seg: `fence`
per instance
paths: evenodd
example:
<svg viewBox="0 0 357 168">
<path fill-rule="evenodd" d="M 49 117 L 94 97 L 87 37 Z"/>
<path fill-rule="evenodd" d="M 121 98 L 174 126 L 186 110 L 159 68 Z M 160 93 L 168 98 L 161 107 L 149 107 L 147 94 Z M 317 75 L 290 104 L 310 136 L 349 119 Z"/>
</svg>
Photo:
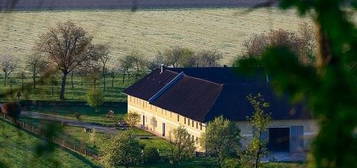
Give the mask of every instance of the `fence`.
<svg viewBox="0 0 357 168">
<path fill-rule="evenodd" d="M 64 134 L 60 134 L 62 135 L 51 139 L 52 142 L 64 148 L 81 154 L 87 156 L 89 156 L 99 161 L 99 157 L 96 151 L 93 150 L 86 146 L 85 144 L 78 140 L 69 137 L 69 135 Z M 36 135 L 44 139 L 47 137 L 44 134 L 44 130 L 40 127 L 21 121 L 15 121 L 11 118 L 4 114 L 3 114 L 1 115 L 0 115 L 4 120 L 13 125 L 15 125 L 20 128 L 31 133 Z"/>
</svg>

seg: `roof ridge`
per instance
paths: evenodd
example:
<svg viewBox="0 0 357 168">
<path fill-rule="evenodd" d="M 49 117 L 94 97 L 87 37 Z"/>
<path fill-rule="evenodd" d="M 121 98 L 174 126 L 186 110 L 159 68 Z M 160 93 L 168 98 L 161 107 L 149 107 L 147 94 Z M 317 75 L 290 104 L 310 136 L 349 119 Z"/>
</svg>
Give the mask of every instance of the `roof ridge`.
<svg viewBox="0 0 357 168">
<path fill-rule="evenodd" d="M 187 76 L 191 78 L 192 78 L 203 81 L 211 83 L 219 86 L 223 86 L 224 84 L 223 83 L 219 83 L 204 79 L 196 77 L 194 77 L 190 75 L 184 74 Z"/>
<path fill-rule="evenodd" d="M 219 83 L 204 79 L 192 76 L 185 73 L 184 74 L 184 75 L 195 79 L 207 82 L 212 83 L 219 86 L 224 85 L 221 83 Z M 178 74 L 180 74 L 178 72 L 170 70 L 171 69 L 166 69 L 164 70 L 172 72 Z M 185 71 L 180 71 L 183 72 Z"/>
</svg>

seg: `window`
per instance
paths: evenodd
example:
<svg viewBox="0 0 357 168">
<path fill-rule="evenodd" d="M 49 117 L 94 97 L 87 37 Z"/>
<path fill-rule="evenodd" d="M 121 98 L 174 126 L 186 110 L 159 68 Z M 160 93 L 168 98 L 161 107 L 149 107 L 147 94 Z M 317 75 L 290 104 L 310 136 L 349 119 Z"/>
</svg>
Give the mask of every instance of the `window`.
<svg viewBox="0 0 357 168">
<path fill-rule="evenodd" d="M 198 129 L 198 122 L 196 122 L 196 129 Z"/>
<path fill-rule="evenodd" d="M 196 144 L 198 144 L 199 140 L 198 136 L 197 138 L 196 136 Z"/>
<path fill-rule="evenodd" d="M 194 135 L 192 135 L 192 141 L 196 140 L 195 139 Z"/>
<path fill-rule="evenodd" d="M 179 122 L 180 121 L 180 117 L 177 113 L 177 121 Z"/>
<path fill-rule="evenodd" d="M 184 124 L 186 124 L 186 117 L 184 117 Z"/>
<path fill-rule="evenodd" d="M 190 124 L 190 119 L 187 119 L 188 123 L 189 126 Z"/>
<path fill-rule="evenodd" d="M 192 127 L 194 127 L 194 121 L 192 119 Z"/>
<path fill-rule="evenodd" d="M 202 123 L 200 123 L 200 130 L 202 130 Z"/>
</svg>

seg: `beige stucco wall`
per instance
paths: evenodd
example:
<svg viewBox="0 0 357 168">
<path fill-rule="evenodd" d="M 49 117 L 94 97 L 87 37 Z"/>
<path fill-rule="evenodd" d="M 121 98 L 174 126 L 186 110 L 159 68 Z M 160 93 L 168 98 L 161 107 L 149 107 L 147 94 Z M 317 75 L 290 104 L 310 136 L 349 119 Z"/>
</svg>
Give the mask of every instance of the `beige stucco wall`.
<svg viewBox="0 0 357 168">
<path fill-rule="evenodd" d="M 145 116 L 145 125 L 144 129 L 146 129 L 151 132 L 168 140 L 172 140 L 173 138 L 172 131 L 182 125 L 194 139 L 196 144 L 197 151 L 204 151 L 200 144 L 200 139 L 206 128 L 206 124 L 196 121 L 190 119 L 170 111 L 154 106 L 150 104 L 146 101 L 132 96 L 128 96 L 128 113 L 138 113 L 140 116 L 140 123 L 137 124 L 138 128 L 143 126 L 143 116 Z M 304 144 L 304 148 L 308 149 L 311 140 L 317 132 L 318 128 L 316 122 L 312 120 L 273 120 L 269 126 L 269 128 L 289 128 L 292 126 L 303 126 Z M 253 129 L 246 120 L 238 123 L 238 125 L 241 131 L 242 138 L 242 142 L 241 142 L 243 146 L 247 145 L 252 136 Z M 163 136 L 163 123 L 165 123 L 165 136 Z"/>
<path fill-rule="evenodd" d="M 136 113 L 140 115 L 140 121 L 137 125 L 138 127 L 142 127 L 144 122 L 143 121 L 143 116 L 145 116 L 145 125 L 144 129 L 146 129 L 151 132 L 168 140 L 174 139 L 172 131 L 180 126 L 185 128 L 195 141 L 195 144 L 198 151 L 202 151 L 200 143 L 201 134 L 205 131 L 206 127 L 205 124 L 185 117 L 176 113 L 154 106 L 150 104 L 146 101 L 132 96 L 128 96 L 128 113 Z M 165 136 L 163 136 L 163 123 L 165 123 Z"/>
</svg>

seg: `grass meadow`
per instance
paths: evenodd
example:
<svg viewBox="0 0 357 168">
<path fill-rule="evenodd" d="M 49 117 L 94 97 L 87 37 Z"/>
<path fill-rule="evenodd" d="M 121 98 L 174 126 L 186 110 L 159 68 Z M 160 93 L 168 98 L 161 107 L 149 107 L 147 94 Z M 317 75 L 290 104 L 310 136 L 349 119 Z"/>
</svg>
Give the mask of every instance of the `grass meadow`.
<svg viewBox="0 0 357 168">
<path fill-rule="evenodd" d="M 33 48 L 40 35 L 48 31 L 49 28 L 54 26 L 59 22 L 64 22 L 70 20 L 77 23 L 88 31 L 94 37 L 93 42 L 108 44 L 114 58 L 118 58 L 135 50 L 137 50 L 147 57 L 152 57 L 158 52 L 173 46 L 180 46 L 190 48 L 194 50 L 203 49 L 211 49 L 220 51 L 224 56 L 221 62 L 223 64 L 231 65 L 234 58 L 242 52 L 242 42 L 254 34 L 280 28 L 293 31 L 297 31 L 299 25 L 310 20 L 299 18 L 294 11 L 280 11 L 276 9 L 259 9 L 249 12 L 244 8 L 231 8 L 221 9 L 193 9 L 141 10 L 134 12 L 127 10 L 85 10 L 63 11 L 21 11 L 5 13 L 0 13 L 0 53 L 5 54 L 9 54 L 21 58 L 33 53 Z"/>
<path fill-rule="evenodd" d="M 1 120 L 0 121 L 0 151 L 1 155 L 0 160 L 1 163 L 10 168 L 31 168 L 29 167 L 43 168 L 54 167 L 52 160 L 60 163 L 60 167 L 67 168 L 77 167 L 86 168 L 96 167 L 95 163 L 82 156 L 75 153 L 64 150 L 57 148 L 52 155 L 45 154 L 45 157 L 36 158 L 36 146 L 42 142 L 39 138 L 20 130 L 9 124 Z"/>
<path fill-rule="evenodd" d="M 126 102 L 126 95 L 122 91 L 136 81 L 138 79 L 135 77 L 126 77 L 124 81 L 122 80 L 122 76 L 118 74 L 113 80 L 108 74 L 106 81 L 106 90 L 103 89 L 103 79 L 97 81 L 96 87 L 103 90 L 104 96 L 104 101 L 109 102 Z M 56 101 L 60 101 L 59 97 L 61 86 L 61 76 L 56 76 L 57 82 L 54 84 L 47 82 L 41 84 L 37 84 L 35 88 L 31 88 L 28 93 L 21 95 L 20 100 L 35 100 Z M 89 89 L 93 87 L 93 82 L 89 79 L 85 77 L 75 75 L 73 78 L 73 86 L 72 84 L 72 80 L 70 76 L 68 77 L 66 85 L 66 90 L 65 95 L 66 101 L 86 101 L 87 97 L 86 96 Z M 13 89 L 21 89 L 22 85 L 22 81 L 19 73 L 13 73 L 10 77 L 6 86 L 4 84 L 4 78 L 2 73 L 0 76 L 0 94 Z M 32 78 L 30 78 L 30 74 L 27 74 L 23 82 L 25 86 L 32 87 Z M 5 101 L 10 100 L 17 99 L 16 94 L 15 97 L 1 97 L 0 101 Z"/>
</svg>

